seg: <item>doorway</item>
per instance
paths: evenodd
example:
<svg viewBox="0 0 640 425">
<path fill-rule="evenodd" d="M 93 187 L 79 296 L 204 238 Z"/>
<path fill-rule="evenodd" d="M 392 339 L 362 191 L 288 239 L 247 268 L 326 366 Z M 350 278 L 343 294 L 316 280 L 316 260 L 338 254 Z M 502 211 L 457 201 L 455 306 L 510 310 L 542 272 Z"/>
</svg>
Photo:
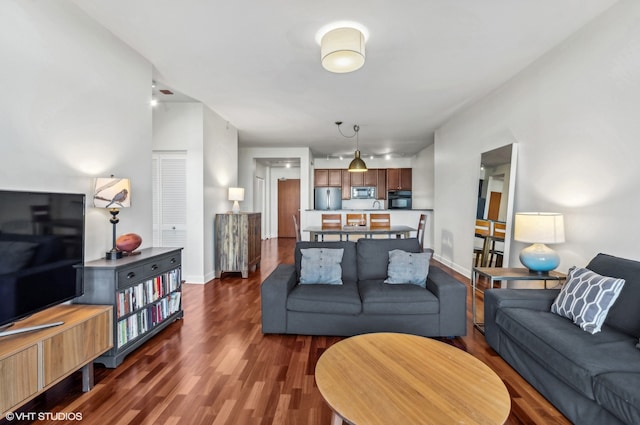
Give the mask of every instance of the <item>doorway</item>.
<svg viewBox="0 0 640 425">
<path fill-rule="evenodd" d="M 300 222 L 300 179 L 280 179 L 277 186 L 278 194 L 277 193 L 278 204 L 277 208 L 278 212 L 278 238 L 296 238 L 296 233 L 292 217 L 295 214 L 299 224 Z"/>
</svg>

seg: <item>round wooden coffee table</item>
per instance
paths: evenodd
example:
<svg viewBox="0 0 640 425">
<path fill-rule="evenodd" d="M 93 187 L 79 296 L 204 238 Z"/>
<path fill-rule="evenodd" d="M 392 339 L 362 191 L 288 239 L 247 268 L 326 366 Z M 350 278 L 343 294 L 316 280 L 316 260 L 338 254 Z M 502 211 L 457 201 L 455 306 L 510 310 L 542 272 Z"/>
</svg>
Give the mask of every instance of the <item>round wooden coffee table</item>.
<svg viewBox="0 0 640 425">
<path fill-rule="evenodd" d="M 332 424 L 341 424 L 343 419 L 349 423 L 358 425 L 421 424 L 504 424 L 510 411 L 510 397 L 502 380 L 484 363 L 460 349 L 432 339 L 412 335 L 389 333 L 376 333 L 356 336 L 338 342 L 324 352 L 316 365 L 315 376 L 319 391 L 334 412 Z"/>
</svg>

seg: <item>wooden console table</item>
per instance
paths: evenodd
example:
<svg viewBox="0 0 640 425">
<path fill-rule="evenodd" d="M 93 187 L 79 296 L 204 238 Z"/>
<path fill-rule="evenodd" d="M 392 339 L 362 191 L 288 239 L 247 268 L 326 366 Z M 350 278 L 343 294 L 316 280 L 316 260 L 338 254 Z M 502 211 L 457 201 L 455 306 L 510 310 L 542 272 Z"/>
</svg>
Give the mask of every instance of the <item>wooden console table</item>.
<svg viewBox="0 0 640 425">
<path fill-rule="evenodd" d="M 15 325 L 15 329 L 55 322 L 64 322 L 62 325 L 25 333 L 11 335 L 0 338 L 0 418 L 4 418 L 5 414 L 20 407 L 76 371 L 82 368 L 83 378 L 83 391 L 89 391 L 93 385 L 93 360 L 108 350 L 113 346 L 112 329 L 112 306 L 94 305 L 59 305 L 35 314 Z"/>
<path fill-rule="evenodd" d="M 214 268 L 215 278 L 220 278 L 223 272 L 241 272 L 242 278 L 247 278 L 250 271 L 254 271 L 259 266 L 261 257 L 261 213 L 250 213 L 243 212 L 235 214 L 215 214 L 215 239 Z"/>
</svg>

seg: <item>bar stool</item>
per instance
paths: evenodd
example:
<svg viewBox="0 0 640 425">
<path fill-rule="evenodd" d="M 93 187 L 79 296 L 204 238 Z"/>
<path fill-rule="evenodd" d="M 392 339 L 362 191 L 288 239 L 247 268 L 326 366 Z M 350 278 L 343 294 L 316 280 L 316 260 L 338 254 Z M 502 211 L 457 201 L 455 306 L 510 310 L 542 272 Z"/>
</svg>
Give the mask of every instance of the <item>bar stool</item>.
<svg viewBox="0 0 640 425">
<path fill-rule="evenodd" d="M 492 232 L 491 247 L 489 251 L 489 266 L 493 265 L 495 255 L 495 267 L 502 267 L 503 263 L 503 259 L 504 253 L 503 249 L 497 249 L 496 246 L 497 243 L 501 243 L 503 247 L 506 234 L 506 223 L 502 222 L 494 222 Z"/>
<path fill-rule="evenodd" d="M 369 220 L 370 224 L 369 226 L 371 230 L 380 229 L 388 229 L 390 226 L 390 213 L 371 213 L 369 216 Z M 374 238 L 375 235 L 371 235 L 371 238 Z M 390 234 L 386 237 L 390 238 L 391 236 Z"/>
<path fill-rule="evenodd" d="M 491 222 L 488 220 L 480 219 L 476 219 L 475 228 L 475 239 L 482 239 L 482 245 L 479 247 L 475 246 L 474 242 L 474 255 L 475 257 L 474 264 L 476 267 L 480 266 L 483 262 L 483 247 L 486 239 L 491 233 Z"/>
<path fill-rule="evenodd" d="M 331 229 L 340 230 L 342 229 L 342 214 L 322 214 L 321 219 L 321 225 L 323 230 Z M 324 241 L 324 233 L 322 236 L 322 241 Z M 342 236 L 340 233 L 340 241 L 342 241 Z"/>
<path fill-rule="evenodd" d="M 367 215 L 364 213 L 346 213 L 346 226 L 362 226 L 364 229 L 368 224 L 367 219 Z M 363 236 L 356 235 L 355 240 L 359 239 L 359 238 Z M 350 235 L 347 235 L 347 240 L 350 240 Z"/>
</svg>

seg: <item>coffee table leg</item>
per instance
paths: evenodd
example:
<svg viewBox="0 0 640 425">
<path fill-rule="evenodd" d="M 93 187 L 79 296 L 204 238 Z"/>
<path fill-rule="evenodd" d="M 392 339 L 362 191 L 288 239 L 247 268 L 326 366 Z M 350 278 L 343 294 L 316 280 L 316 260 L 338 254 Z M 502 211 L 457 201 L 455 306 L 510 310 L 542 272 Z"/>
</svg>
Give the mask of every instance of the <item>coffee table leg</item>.
<svg viewBox="0 0 640 425">
<path fill-rule="evenodd" d="M 343 425 L 343 421 L 342 417 L 335 412 L 333 412 L 333 415 L 331 425 Z"/>
</svg>

